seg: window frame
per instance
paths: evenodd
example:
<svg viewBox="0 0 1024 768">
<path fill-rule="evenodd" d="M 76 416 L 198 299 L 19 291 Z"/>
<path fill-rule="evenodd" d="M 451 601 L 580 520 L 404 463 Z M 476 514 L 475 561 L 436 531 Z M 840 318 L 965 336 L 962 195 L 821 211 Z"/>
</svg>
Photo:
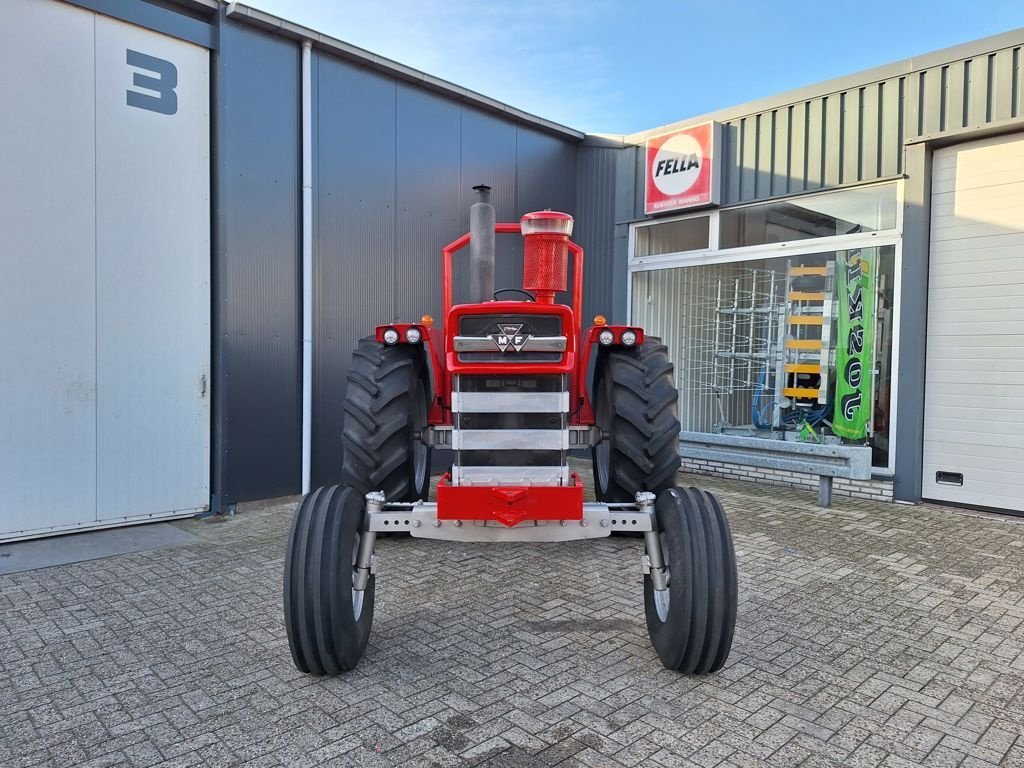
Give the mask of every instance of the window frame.
<svg viewBox="0 0 1024 768">
<path fill-rule="evenodd" d="M 888 180 L 855 187 L 862 188 L 894 184 L 896 189 L 896 215 L 894 228 L 881 231 L 795 240 L 725 249 L 719 249 L 720 236 L 720 209 L 705 209 L 681 215 L 634 222 L 629 226 L 627 272 L 627 317 L 633 323 L 633 277 L 635 273 L 790 256 L 795 256 L 862 248 L 894 246 L 893 321 L 891 364 L 889 440 L 887 467 L 872 466 L 872 475 L 891 479 L 895 473 L 897 444 L 900 330 L 902 314 L 902 291 L 904 184 L 902 180 Z M 635 256 L 636 233 L 639 229 L 667 222 L 710 215 L 709 248 L 644 257 Z M 726 207 L 732 210 L 839 191 L 851 187 L 841 187 L 836 189 L 762 200 Z"/>
<path fill-rule="evenodd" d="M 663 224 L 669 224 L 684 221 L 702 219 L 708 219 L 708 247 L 646 256 L 635 258 L 644 260 L 661 259 L 666 256 L 674 257 L 680 254 L 704 253 L 716 249 L 719 241 L 718 232 L 719 223 L 718 210 L 704 210 L 690 215 L 665 218 L 660 218 L 645 227 L 651 229 L 652 223 Z M 630 257 L 635 256 L 637 245 L 637 234 L 642 227 L 638 228 L 630 227 Z"/>
</svg>

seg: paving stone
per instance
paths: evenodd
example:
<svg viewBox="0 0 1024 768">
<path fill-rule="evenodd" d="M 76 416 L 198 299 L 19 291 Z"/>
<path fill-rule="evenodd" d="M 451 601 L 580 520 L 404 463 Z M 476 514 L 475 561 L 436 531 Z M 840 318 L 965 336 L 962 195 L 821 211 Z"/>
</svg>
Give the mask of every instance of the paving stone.
<svg viewBox="0 0 1024 768">
<path fill-rule="evenodd" d="M 683 478 L 717 492 L 729 515 L 739 560 L 740 606 L 733 653 L 722 672 L 698 680 L 664 670 L 646 637 L 639 566 L 642 540 L 620 537 L 559 545 L 477 545 L 392 538 L 381 540 L 375 623 L 366 656 L 354 672 L 338 678 L 305 677 L 292 666 L 282 619 L 281 575 L 294 502 L 268 503 L 227 518 L 176 524 L 194 537 L 176 547 L 0 576 L 0 766 L 401 766 L 716 766 L 1024 766 L 1024 526 L 1017 520 L 924 505 L 906 506 L 837 497 L 831 510 L 816 508 L 814 493 L 708 478 Z"/>
</svg>

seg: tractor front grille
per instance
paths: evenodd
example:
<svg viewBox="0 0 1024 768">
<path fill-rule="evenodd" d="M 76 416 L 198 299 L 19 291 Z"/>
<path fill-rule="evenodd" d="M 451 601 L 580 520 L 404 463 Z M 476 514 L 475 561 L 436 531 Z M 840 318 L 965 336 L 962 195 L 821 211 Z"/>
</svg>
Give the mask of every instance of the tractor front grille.
<svg viewBox="0 0 1024 768">
<path fill-rule="evenodd" d="M 493 485 L 497 486 L 566 485 L 569 479 L 567 456 L 569 442 L 567 377 L 563 375 L 493 376 L 463 374 L 455 377 L 452 398 L 452 447 L 456 453 L 451 477 L 454 485 Z"/>
<path fill-rule="evenodd" d="M 512 314 L 489 315 L 463 315 L 460 319 L 456 347 L 459 361 L 465 363 L 556 363 L 561 361 L 565 348 L 565 339 L 559 315 Z M 516 345 L 502 342 L 502 336 L 521 335 L 524 345 L 517 350 Z M 514 328 L 512 335 L 507 332 Z"/>
</svg>

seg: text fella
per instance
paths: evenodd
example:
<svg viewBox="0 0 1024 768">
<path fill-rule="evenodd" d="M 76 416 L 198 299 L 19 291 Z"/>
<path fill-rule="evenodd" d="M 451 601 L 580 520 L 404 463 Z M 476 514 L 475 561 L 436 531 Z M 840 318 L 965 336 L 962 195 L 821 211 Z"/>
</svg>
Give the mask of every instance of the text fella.
<svg viewBox="0 0 1024 768">
<path fill-rule="evenodd" d="M 688 155 L 681 155 L 671 159 L 666 159 L 658 161 L 655 172 L 655 176 L 664 176 L 696 168 L 699 169 L 700 165 L 700 157 L 696 154 L 690 154 Z"/>
</svg>

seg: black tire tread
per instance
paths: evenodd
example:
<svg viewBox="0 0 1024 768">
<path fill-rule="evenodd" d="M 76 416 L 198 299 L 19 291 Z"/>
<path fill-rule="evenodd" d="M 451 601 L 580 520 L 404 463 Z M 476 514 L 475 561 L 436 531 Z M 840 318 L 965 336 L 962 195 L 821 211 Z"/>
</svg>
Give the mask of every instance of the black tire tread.
<svg viewBox="0 0 1024 768">
<path fill-rule="evenodd" d="M 412 431 L 423 425 L 414 425 L 412 416 L 417 382 L 422 380 L 429 407 L 430 386 L 421 348 L 408 345 L 384 345 L 371 336 L 360 339 L 353 353 L 344 408 L 344 420 L 342 432 L 343 462 L 341 474 L 342 483 L 364 494 L 370 491 L 382 490 L 389 501 L 414 501 L 424 498 L 429 487 L 429 470 L 422 489 L 415 486 L 412 451 L 410 445 L 413 438 Z"/>
<path fill-rule="evenodd" d="M 674 486 L 681 463 L 677 445 L 680 428 L 678 417 L 678 393 L 674 379 L 674 367 L 668 355 L 668 348 L 655 337 L 648 337 L 638 348 L 619 347 L 600 351 L 594 375 L 594 402 L 600 396 L 602 381 L 610 377 L 613 416 L 610 424 L 597 424 L 609 435 L 610 445 L 607 488 L 594 488 L 599 501 L 630 502 L 638 491 L 660 492 Z M 598 454 L 595 449 L 593 456 L 596 478 Z"/>
<path fill-rule="evenodd" d="M 656 650 L 665 667 L 685 673 L 701 675 L 719 671 L 726 662 L 732 646 L 737 610 L 737 582 L 735 552 L 727 519 L 717 499 L 710 493 L 692 487 L 670 489 L 659 495 L 655 506 L 664 548 L 669 549 L 670 593 L 668 616 L 664 622 L 657 614 L 651 577 L 645 576 L 645 606 L 649 633 Z"/>
<path fill-rule="evenodd" d="M 294 664 L 303 673 L 318 675 L 336 675 L 354 668 L 365 650 L 372 622 L 375 584 L 373 575 L 368 578 L 361 617 L 356 619 L 352 608 L 351 572 L 353 551 L 362 522 L 363 506 L 362 496 L 354 489 L 338 486 L 315 489 L 303 498 L 293 520 L 286 553 L 284 572 L 284 616 L 289 646 Z"/>
</svg>

